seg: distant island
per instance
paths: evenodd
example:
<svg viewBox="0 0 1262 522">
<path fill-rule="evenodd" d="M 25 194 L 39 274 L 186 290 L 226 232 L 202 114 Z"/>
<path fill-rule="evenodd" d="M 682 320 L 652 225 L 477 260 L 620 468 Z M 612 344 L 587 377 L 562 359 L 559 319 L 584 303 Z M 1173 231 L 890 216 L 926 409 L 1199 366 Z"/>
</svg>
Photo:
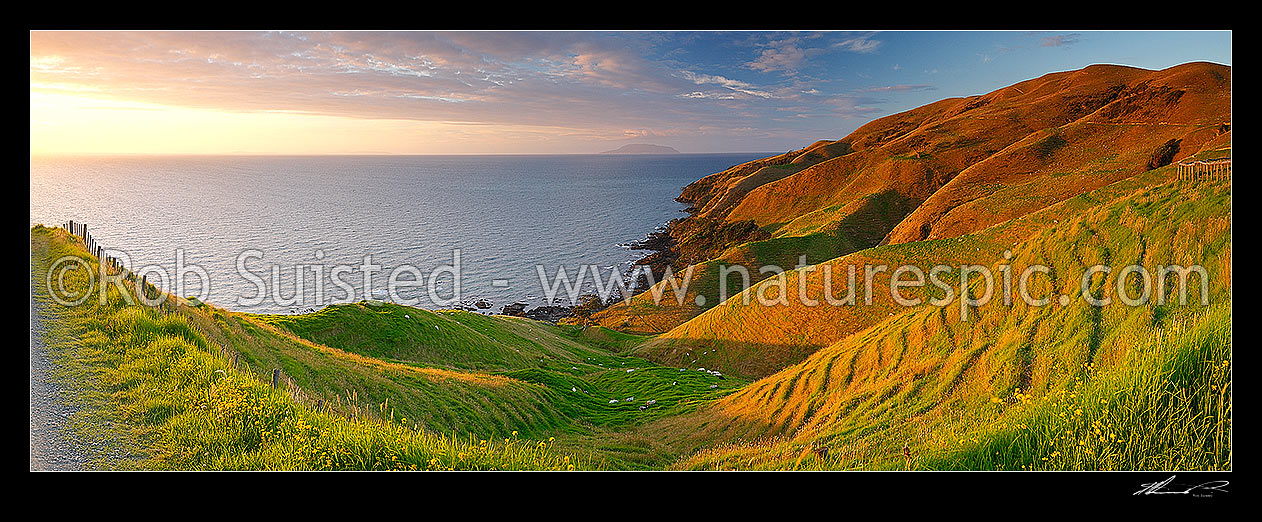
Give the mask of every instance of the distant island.
<svg viewBox="0 0 1262 522">
<path fill-rule="evenodd" d="M 617 149 L 602 152 L 601 154 L 680 154 L 680 152 L 672 147 L 649 144 L 628 144 Z"/>
</svg>

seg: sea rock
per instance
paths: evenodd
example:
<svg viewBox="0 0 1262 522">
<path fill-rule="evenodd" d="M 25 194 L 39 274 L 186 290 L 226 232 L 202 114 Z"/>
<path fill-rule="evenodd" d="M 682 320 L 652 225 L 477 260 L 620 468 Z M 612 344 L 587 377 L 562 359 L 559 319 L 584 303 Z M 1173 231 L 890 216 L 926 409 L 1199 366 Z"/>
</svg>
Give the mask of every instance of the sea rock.
<svg viewBox="0 0 1262 522">
<path fill-rule="evenodd" d="M 533 308 L 523 314 L 526 318 L 547 322 L 554 323 L 563 318 L 570 316 L 572 311 L 572 307 L 557 305 L 546 305 Z"/>
</svg>

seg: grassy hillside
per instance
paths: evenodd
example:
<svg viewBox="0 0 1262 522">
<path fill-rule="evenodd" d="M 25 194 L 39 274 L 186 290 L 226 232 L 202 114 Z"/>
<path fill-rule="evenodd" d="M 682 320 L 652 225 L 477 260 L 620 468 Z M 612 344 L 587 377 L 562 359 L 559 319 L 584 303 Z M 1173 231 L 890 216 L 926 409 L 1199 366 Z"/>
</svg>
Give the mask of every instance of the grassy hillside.
<svg viewBox="0 0 1262 522">
<path fill-rule="evenodd" d="M 931 197 L 889 234 L 889 243 L 958 236 L 1047 206 L 1057 201 L 1148 169 L 1155 150 L 1172 140 L 1177 150 L 1170 160 L 1177 161 L 1194 154 L 1209 141 L 1228 131 L 1230 122 L 1230 67 L 1192 62 L 1160 71 L 1128 70 L 1110 82 L 1108 102 L 1089 113 L 1029 134 L 1000 152 L 970 166 Z M 1029 121 L 1024 111 L 1017 112 L 1025 96 L 1047 96 L 1048 84 L 1027 82 L 991 94 L 999 98 L 1007 91 L 1023 88 L 1031 90 L 1029 95 L 1016 94 L 991 105 L 1013 104 L 1005 113 Z M 1058 82 L 1072 85 L 1098 76 L 1095 66 L 1073 73 Z"/>
<path fill-rule="evenodd" d="M 358 303 L 347 305 L 334 305 L 313 313 L 300 315 L 262 315 L 252 317 L 259 322 L 273 325 L 310 341 L 378 359 L 458 369 L 499 371 L 537 366 L 542 361 L 585 363 L 590 357 L 608 354 L 603 350 L 594 350 L 581 343 L 570 333 L 529 319 L 499 316 L 495 317 L 464 311 L 446 311 L 434 312 L 391 304 Z M 624 334 L 612 334 L 635 343 L 638 338 Z"/>
<path fill-rule="evenodd" d="M 870 122 L 838 142 L 820 141 L 806 149 L 737 166 L 687 186 L 679 199 L 692 204 L 693 215 L 670 226 L 677 243 L 676 273 L 692 263 L 706 303 L 698 307 L 695 292 L 679 302 L 669 298 L 655 304 L 645 294 L 596 315 L 599 324 L 642 332 L 663 333 L 716 306 L 717 264 L 745 264 L 756 281 L 764 277 L 755 268 L 769 263 L 790 268 L 801 254 L 813 264 L 875 246 L 960 237 L 1053 206 L 1070 198 L 1146 172 L 1160 148 L 1172 146 L 1171 162 L 1230 145 L 1230 67 L 1192 62 L 1160 71 L 1106 65 L 1050 74 L 980 96 L 948 99 Z M 762 232 L 717 251 L 700 247 L 711 243 L 695 239 L 698 230 L 719 230 L 747 222 Z"/>
<path fill-rule="evenodd" d="M 1145 173 L 1075 197 L 1038 212 L 960 238 L 881 246 L 837 258 L 814 266 L 810 272 L 792 271 L 784 275 L 784 286 L 790 291 L 787 305 L 762 306 L 757 299 L 758 293 L 773 299 L 778 293 L 773 281 L 762 283 L 637 348 L 637 354 L 666 364 L 691 363 L 694 359 L 699 364 L 750 377 L 763 377 L 801 360 L 814 351 L 885 320 L 901 310 L 888 291 L 891 271 L 900 264 L 914 264 L 926 269 L 938 264 L 957 266 L 968 264 L 989 265 L 1007 250 L 1071 215 L 1170 181 L 1174 175 L 1170 166 Z M 831 295 L 841 298 L 851 291 L 848 268 L 855 265 L 854 297 L 860 306 L 803 306 L 797 297 L 802 287 L 801 277 L 806 274 L 805 295 L 816 301 L 824 301 L 824 272 L 831 269 Z M 866 265 L 891 267 L 885 271 L 872 274 L 872 303 L 863 304 L 867 292 L 863 272 Z M 942 275 L 942 280 L 957 287 L 958 273 Z"/>
<path fill-rule="evenodd" d="M 1078 298 L 1063 306 L 1032 307 L 1017 299 L 1010 308 L 996 302 L 976 309 L 973 320 L 961 322 L 959 308 L 925 305 L 901 311 L 695 413 L 658 422 L 646 429 L 693 449 L 722 443 L 678 464 L 683 468 L 750 467 L 896 468 L 935 469 L 1219 469 L 1229 465 L 1230 449 L 1230 187 L 1223 183 L 1167 183 L 1079 211 L 1012 247 L 1012 266 L 1048 265 L 1055 279 L 1031 290 L 1032 295 L 1070 294 L 1085 266 L 1203 264 L 1210 276 L 1209 308 L 1198 304 L 1199 290 L 1190 290 L 1190 305 L 1093 306 Z M 1116 289 L 1094 285 L 1092 290 L 1117 299 Z M 812 449 L 829 448 L 825 458 Z"/>
<path fill-rule="evenodd" d="M 240 354 L 242 362 L 266 380 L 275 367 L 310 397 L 309 402 L 321 400 L 347 414 L 376 414 L 377 405 L 387 404 L 397 415 L 435 432 L 470 434 L 483 438 L 504 436 L 518 430 L 523 436 L 534 436 L 569 426 L 572 420 L 557 407 L 557 393 L 544 387 L 496 374 L 415 365 L 375 358 L 302 339 L 247 314 L 238 314 L 204 305 L 188 312 L 189 320 L 213 343 Z"/>
<path fill-rule="evenodd" d="M 429 433 L 383 406 L 377 415 L 351 419 L 332 407 L 314 408 L 271 386 L 218 349 L 214 337 L 203 333 L 201 324 L 215 319 L 170 300 L 157 309 L 127 304 L 117 286 L 107 286 L 104 303 L 88 269 L 79 266 L 64 273 L 65 286 L 72 292 L 89 293 L 84 305 L 62 308 L 50 330 L 64 335 L 49 336 L 51 350 L 86 387 L 102 397 L 93 418 L 129 428 L 145 449 L 138 461 L 102 463 L 106 467 L 124 466 L 151 469 L 572 469 L 592 465 L 554 451 L 548 441 L 522 441 L 513 434 L 506 438 L 475 439 L 464 435 Z M 62 230 L 36 226 L 30 234 L 34 269 L 45 272 L 55 259 L 70 255 L 95 266 L 96 261 L 78 240 Z M 367 381 L 370 372 L 345 366 L 340 369 L 348 381 Z M 399 378 L 408 372 L 385 369 L 381 381 Z M 320 362 L 329 365 L 347 362 L 333 352 Z M 47 288 L 35 284 L 35 299 L 49 299 Z M 275 346 L 260 342 L 259 352 Z"/>
<path fill-rule="evenodd" d="M 492 423 L 477 427 L 498 436 L 515 429 L 530 437 L 569 431 L 589 434 L 592 429 L 624 426 L 687 410 L 703 401 L 715 399 L 738 387 L 743 381 L 715 376 L 709 373 L 657 365 L 644 359 L 617 355 L 644 339 L 606 329 L 558 326 L 517 317 L 490 316 L 460 311 L 431 312 L 392 304 L 356 304 L 332 306 L 308 315 L 237 315 L 242 322 L 276 326 L 327 352 L 343 352 L 375 366 L 391 365 L 417 372 L 433 372 L 451 381 L 494 382 L 495 395 L 483 397 L 455 397 L 439 407 L 456 417 L 469 415 L 463 411 L 473 405 L 529 403 L 532 408 L 497 425 Z M 336 394 L 337 375 L 301 377 L 310 373 L 299 366 L 294 379 L 305 389 L 323 389 Z M 457 355 L 449 360 L 421 360 L 407 355 L 427 352 L 424 343 L 442 343 L 446 352 Z M 447 383 L 416 390 L 416 400 L 430 401 L 450 394 Z M 497 365 L 490 373 L 440 369 L 433 365 L 470 362 L 480 366 Z M 396 411 L 404 409 L 409 398 L 387 395 Z M 438 424 L 436 429 L 463 429 L 454 418 Z M 389 353 L 400 356 L 381 359 L 382 346 L 405 347 Z M 507 361 L 497 358 L 506 351 L 517 357 Z M 381 338 L 381 345 L 363 341 L 367 338 Z M 478 352 L 488 345 L 502 350 Z M 655 401 L 651 408 L 639 410 L 649 400 Z M 424 384 L 409 383 L 405 388 L 418 388 Z M 487 359 L 478 359 L 479 354 L 490 354 Z M 371 394 L 381 402 L 382 394 Z"/>
<path fill-rule="evenodd" d="M 250 442 L 222 442 L 204 458 L 189 460 L 169 452 L 210 444 L 172 419 L 201 418 L 208 410 L 224 416 L 223 408 L 257 403 L 271 415 L 262 425 L 240 427 L 290 435 L 294 421 L 340 433 L 348 444 L 371 443 L 370 454 L 383 445 L 426 446 L 427 456 L 436 451 L 482 456 L 463 465 L 484 468 L 554 467 L 563 457 L 550 448 L 564 443 L 576 464 L 581 459 L 588 466 L 641 467 L 665 458 L 649 448 L 627 448 L 606 440 L 605 435 L 657 418 L 686 412 L 739 388 L 745 381 L 691 369 L 663 367 L 638 358 L 617 355 L 643 339 L 601 328 L 560 327 L 526 319 L 452 311 L 430 312 L 402 306 L 357 304 L 336 306 L 311 314 L 289 316 L 244 314 L 172 298 L 159 309 L 126 304 L 117 289 L 110 287 L 108 305 L 71 307 L 73 318 L 55 328 L 84 343 L 64 348 L 84 362 L 83 372 L 101 383 L 115 399 L 106 402 L 129 424 L 152 435 L 153 443 L 164 448 L 143 467 L 250 468 L 291 467 L 294 448 L 266 448 L 260 431 L 210 435 L 255 438 Z M 42 260 L 36 269 L 45 270 L 50 259 L 69 253 L 93 262 L 78 240 L 59 229 L 32 228 L 32 252 Z M 375 460 L 310 465 L 334 469 L 379 467 Z M 287 392 L 270 390 L 271 369 L 279 369 Z M 230 377 L 232 391 L 214 386 Z M 179 376 L 169 373 L 172 365 L 184 368 Z M 145 382 L 143 393 L 125 394 Z M 487 447 L 482 440 L 509 441 Z M 409 456 L 408 465 L 427 464 Z"/>
</svg>

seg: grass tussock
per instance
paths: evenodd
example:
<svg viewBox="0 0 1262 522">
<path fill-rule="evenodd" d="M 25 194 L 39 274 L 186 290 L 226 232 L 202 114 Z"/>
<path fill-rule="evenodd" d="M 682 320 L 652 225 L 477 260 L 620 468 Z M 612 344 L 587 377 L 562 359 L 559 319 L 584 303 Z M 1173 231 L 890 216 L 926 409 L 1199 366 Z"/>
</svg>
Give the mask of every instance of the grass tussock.
<svg viewBox="0 0 1262 522">
<path fill-rule="evenodd" d="M 1016 390 L 1010 397 L 993 397 L 991 410 L 999 412 L 992 424 L 959 441 L 959 447 L 917 463 L 923 469 L 1120 470 L 1230 470 L 1231 456 L 1231 376 L 1230 309 L 1219 307 L 1201 316 L 1180 321 L 1154 332 L 1148 342 L 1129 353 L 1127 360 L 1110 371 L 1098 372 L 1091 363 L 1084 363 L 1083 373 L 1063 388 L 1037 398 Z"/>
</svg>

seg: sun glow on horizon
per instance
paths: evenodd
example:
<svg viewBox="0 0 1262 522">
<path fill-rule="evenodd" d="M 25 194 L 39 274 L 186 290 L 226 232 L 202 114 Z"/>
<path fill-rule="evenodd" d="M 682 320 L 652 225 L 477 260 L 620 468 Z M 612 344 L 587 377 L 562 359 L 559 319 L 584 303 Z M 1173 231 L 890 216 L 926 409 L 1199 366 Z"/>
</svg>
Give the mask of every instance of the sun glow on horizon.
<svg viewBox="0 0 1262 522">
<path fill-rule="evenodd" d="M 389 154 L 467 152 L 481 152 L 468 148 L 503 139 L 503 133 L 472 124 L 394 119 L 372 119 L 278 111 L 252 112 L 177 107 L 97 97 L 86 93 L 50 92 L 39 90 L 33 84 L 30 102 L 30 151 L 32 155 L 107 154 Z M 516 129 L 516 134 L 536 134 L 528 129 Z"/>
</svg>

